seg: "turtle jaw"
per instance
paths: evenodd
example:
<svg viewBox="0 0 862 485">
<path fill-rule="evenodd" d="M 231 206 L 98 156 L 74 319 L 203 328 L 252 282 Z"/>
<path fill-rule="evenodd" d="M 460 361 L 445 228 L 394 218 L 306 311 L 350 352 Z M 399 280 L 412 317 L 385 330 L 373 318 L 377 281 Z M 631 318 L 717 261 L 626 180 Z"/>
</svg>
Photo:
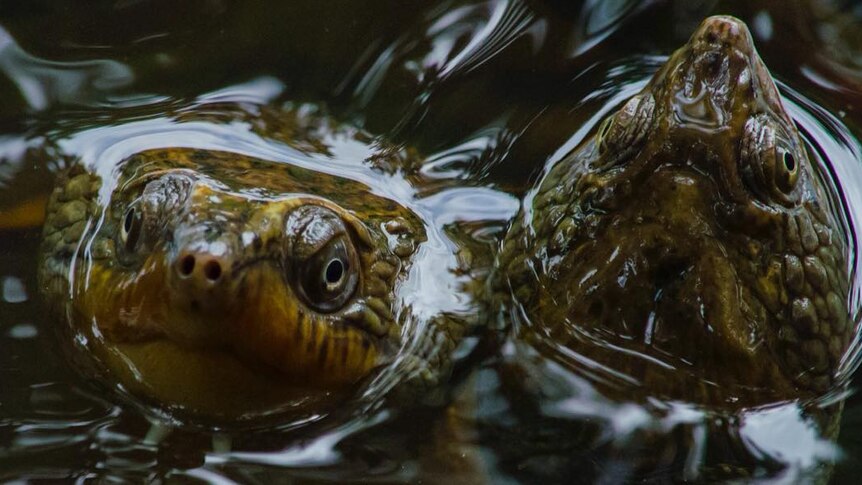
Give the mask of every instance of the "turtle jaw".
<svg viewBox="0 0 862 485">
<path fill-rule="evenodd" d="M 355 383 L 367 375 L 382 362 L 384 355 L 384 340 L 355 324 L 350 318 L 357 309 L 326 314 L 316 312 L 306 307 L 288 285 L 284 284 L 282 272 L 278 264 L 271 260 L 260 260 L 222 274 L 223 281 L 191 296 L 188 292 L 174 292 L 168 313 L 176 316 L 166 322 L 166 333 L 184 329 L 184 335 L 170 335 L 171 339 L 181 341 L 190 335 L 206 334 L 202 343 L 210 344 L 214 341 L 236 353 L 245 361 L 274 368 L 286 381 L 305 386 L 341 388 Z"/>
<path fill-rule="evenodd" d="M 93 335 L 116 344 L 135 345 L 160 340 L 172 341 L 187 349 L 222 349 L 238 355 L 245 362 L 274 369 L 284 382 L 304 387 L 342 389 L 359 381 L 384 362 L 388 351 L 386 338 L 371 334 L 359 321 L 373 312 L 360 302 L 341 312 L 320 314 L 307 309 L 283 283 L 281 273 L 264 261 L 247 267 L 233 274 L 218 296 L 218 303 L 191 305 L 189 300 L 166 285 L 166 266 L 152 259 L 144 263 L 144 270 L 132 278 L 99 266 L 88 268 L 88 284 L 77 288 L 75 310 L 84 320 L 93 322 Z"/>
</svg>

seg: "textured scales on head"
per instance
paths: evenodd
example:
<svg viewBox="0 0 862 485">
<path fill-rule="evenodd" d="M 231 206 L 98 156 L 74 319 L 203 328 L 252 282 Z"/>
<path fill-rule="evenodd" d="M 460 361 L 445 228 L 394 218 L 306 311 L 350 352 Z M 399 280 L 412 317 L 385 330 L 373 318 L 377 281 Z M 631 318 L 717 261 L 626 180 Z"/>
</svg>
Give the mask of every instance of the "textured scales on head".
<svg viewBox="0 0 862 485">
<path fill-rule="evenodd" d="M 665 360 L 710 382 L 729 382 L 773 397 L 823 392 L 835 383 L 837 369 L 852 332 L 847 307 L 846 247 L 838 221 L 826 210 L 825 198 L 803 143 L 743 23 L 730 17 L 713 17 L 705 20 L 687 44 L 673 54 L 646 87 L 600 124 L 595 134 L 552 168 L 541 183 L 529 208 L 514 222 L 501 251 L 501 271 L 517 301 L 525 307 L 531 322 L 522 334 L 551 336 L 548 345 L 567 345 L 635 375 L 647 388 L 654 387 L 658 393 L 709 401 L 734 399 L 734 391 L 704 383 L 705 391 L 688 390 L 692 381 L 673 382 L 666 373 L 589 341 L 596 338 Z"/>
<path fill-rule="evenodd" d="M 41 276 L 48 300 L 71 306 L 77 322 L 110 341 L 129 343 L 167 338 L 189 347 L 230 348 L 249 361 L 278 369 L 290 381 L 315 386 L 350 386 L 393 358 L 403 339 L 395 289 L 406 274 L 417 246 L 425 240 L 424 227 L 413 213 L 391 201 L 373 197 L 362 184 L 318 174 L 312 178 L 295 168 L 229 153 L 198 150 L 168 149 L 142 152 L 120 163 L 117 187 L 108 198 L 100 194 L 101 180 L 78 165 L 65 174 L 52 195 L 44 232 Z M 313 194 L 333 194 L 331 199 Z"/>
</svg>

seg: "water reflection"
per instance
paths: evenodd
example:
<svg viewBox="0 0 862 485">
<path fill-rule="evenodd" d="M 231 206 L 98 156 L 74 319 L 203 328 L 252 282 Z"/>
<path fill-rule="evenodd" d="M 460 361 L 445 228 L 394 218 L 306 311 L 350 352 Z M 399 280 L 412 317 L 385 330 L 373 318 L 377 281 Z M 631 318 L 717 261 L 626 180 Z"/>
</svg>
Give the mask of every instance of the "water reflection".
<svg viewBox="0 0 862 485">
<path fill-rule="evenodd" d="M 638 12 L 648 9 L 653 2 L 641 0 L 604 1 L 600 0 L 591 0 L 585 2 L 578 17 L 579 21 L 572 40 L 572 57 L 582 55 L 618 30 L 621 24 L 628 19 L 634 19 Z M 690 7 L 697 2 L 685 3 Z"/>
<path fill-rule="evenodd" d="M 126 66 L 113 60 L 100 60 L 69 62 L 49 61 L 32 56 L 18 46 L 8 32 L 0 28 L 0 71 L 15 84 L 30 110 L 42 111 L 57 103 L 89 105 L 108 104 L 112 101 L 107 95 L 131 84 L 134 80 L 131 70 Z"/>
<path fill-rule="evenodd" d="M 485 443 L 501 457 L 498 465 L 518 480 L 559 482 L 575 474 L 591 482 L 606 480 L 620 481 L 642 476 L 657 480 L 715 481 L 741 475 L 751 478 L 786 480 L 792 482 L 811 480 L 820 475 L 825 463 L 831 463 L 844 456 L 832 440 L 823 436 L 822 423 L 814 418 L 821 410 L 815 405 L 792 402 L 727 415 L 684 402 L 652 400 L 640 405 L 610 400 L 595 391 L 590 378 L 574 376 L 569 370 L 544 359 L 538 359 L 534 351 L 518 343 L 507 345 L 501 362 L 489 366 L 490 373 L 481 377 L 485 384 L 480 390 L 480 405 L 473 417 Z"/>
</svg>

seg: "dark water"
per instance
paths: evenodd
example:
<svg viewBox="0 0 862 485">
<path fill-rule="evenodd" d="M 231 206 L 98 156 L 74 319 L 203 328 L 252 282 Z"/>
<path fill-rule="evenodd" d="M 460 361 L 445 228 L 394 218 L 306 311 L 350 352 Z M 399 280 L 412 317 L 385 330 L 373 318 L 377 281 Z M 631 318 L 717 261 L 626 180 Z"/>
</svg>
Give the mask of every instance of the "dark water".
<svg viewBox="0 0 862 485">
<path fill-rule="evenodd" d="M 784 99 L 833 191 L 855 249 L 862 213 L 862 147 L 857 140 L 862 113 L 862 7 L 843 1 L 659 1 L 317 2 L 230 2 L 226 0 L 87 2 L 35 0 L 0 2 L 0 206 L 6 210 L 49 190 L 62 153 L 105 164 L 143 148 L 178 145 L 228 149 L 358 179 L 417 210 L 452 240 L 491 246 L 542 169 L 577 145 L 606 113 L 640 88 L 671 51 L 682 44 L 705 15 L 733 13 L 749 24 L 762 57 L 780 83 Z M 37 292 L 35 274 L 39 228 L 2 229 L 0 249 L 0 480 L 54 478 L 190 479 L 204 481 L 346 481 L 350 480 L 539 482 L 706 479 L 712 455 L 733 456 L 732 468 L 743 476 L 793 481 L 835 463 L 835 480 L 851 482 L 862 468 L 862 401 L 855 385 L 824 398 L 825 406 L 846 399 L 838 442 L 821 437 L 794 402 L 727 418 L 680 402 L 649 407 L 606 401 L 585 383 L 548 363 L 515 367 L 511 342 L 459 373 L 450 393 L 456 405 L 380 410 L 361 419 L 313 418 L 304 423 L 278 421 L 242 428 L 176 420 L 103 382 L 94 382 L 68 364 Z M 166 114 L 220 103 L 254 105 L 286 102 L 324 105 L 338 118 L 384 139 L 412 146 L 428 156 L 424 165 L 383 179 L 352 156 L 306 160 L 241 123 L 178 123 Z M 850 303 L 858 323 L 860 306 L 859 263 L 852 259 L 854 282 Z M 330 139 L 334 153 L 354 154 L 355 145 Z M 675 449 L 655 448 L 654 436 L 670 437 Z M 858 359 L 848 357 L 845 373 L 854 373 Z M 715 444 L 727 441 L 733 449 L 715 451 Z"/>
</svg>

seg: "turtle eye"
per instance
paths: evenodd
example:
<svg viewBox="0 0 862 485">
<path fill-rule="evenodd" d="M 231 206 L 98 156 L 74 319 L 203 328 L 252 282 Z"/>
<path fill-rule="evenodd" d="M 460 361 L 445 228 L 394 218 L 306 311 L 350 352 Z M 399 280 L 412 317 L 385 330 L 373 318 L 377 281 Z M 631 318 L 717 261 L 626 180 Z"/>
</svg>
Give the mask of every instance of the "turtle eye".
<svg viewBox="0 0 862 485">
<path fill-rule="evenodd" d="M 607 150 L 607 135 L 613 123 L 614 117 L 610 116 L 603 120 L 598 129 L 596 136 L 596 146 L 598 150 L 599 155 L 603 155 Z"/>
<path fill-rule="evenodd" d="M 348 246 L 349 242 L 343 237 L 339 237 L 328 244 L 304 263 L 300 275 L 300 283 L 309 304 L 320 311 L 329 312 L 336 310 L 352 295 L 356 288 L 357 278 L 353 267 L 352 256 Z"/>
<path fill-rule="evenodd" d="M 347 265 L 345 261 L 339 257 L 335 257 L 327 263 L 322 276 L 327 291 L 332 292 L 338 290 L 340 286 L 344 283 Z"/>
<path fill-rule="evenodd" d="M 798 180 L 799 172 L 799 165 L 793 152 L 784 148 L 776 148 L 775 157 L 778 161 L 776 169 L 776 185 L 783 193 L 788 194 L 793 191 Z"/>
<path fill-rule="evenodd" d="M 652 122 L 655 105 L 652 95 L 647 93 L 634 96 L 628 100 L 622 108 L 612 115 L 607 117 L 600 125 L 596 133 L 595 143 L 599 158 L 593 163 L 596 167 L 608 167 L 616 165 L 626 160 L 639 149 L 646 139 Z"/>
<path fill-rule="evenodd" d="M 143 223 L 143 216 L 140 210 L 135 205 L 131 205 L 125 212 L 120 230 L 120 239 L 124 248 L 129 252 L 134 252 L 139 242 Z"/>
<path fill-rule="evenodd" d="M 316 311 L 327 313 L 336 311 L 344 305 L 356 291 L 359 279 L 359 259 L 349 232 L 343 221 L 334 211 L 320 206 L 311 205 L 297 208 L 288 216 L 285 227 L 289 245 L 287 249 L 286 274 L 303 300 Z"/>
<path fill-rule="evenodd" d="M 745 126 L 740 151 L 740 167 L 743 180 L 751 191 L 764 202 L 777 201 L 785 205 L 792 205 L 796 199 L 795 190 L 800 176 L 800 168 L 804 155 L 794 149 L 794 145 L 782 129 L 764 115 L 748 119 Z"/>
</svg>

